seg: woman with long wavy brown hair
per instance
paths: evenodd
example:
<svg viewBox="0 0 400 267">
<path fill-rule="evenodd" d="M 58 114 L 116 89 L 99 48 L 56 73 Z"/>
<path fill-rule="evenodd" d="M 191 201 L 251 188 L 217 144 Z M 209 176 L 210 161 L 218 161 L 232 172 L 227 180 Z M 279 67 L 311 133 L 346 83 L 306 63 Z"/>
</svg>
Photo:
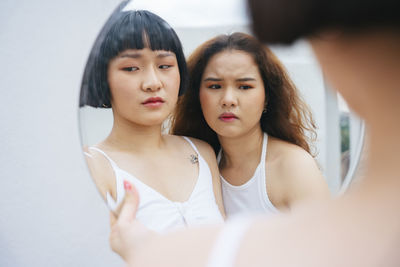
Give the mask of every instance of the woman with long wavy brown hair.
<svg viewBox="0 0 400 267">
<path fill-rule="evenodd" d="M 188 59 L 188 64 L 190 81 L 188 90 L 179 100 L 174 116 L 171 130 L 173 134 L 189 136 L 204 140 L 212 145 L 218 156 L 224 202 L 227 216 L 245 212 L 275 213 L 279 210 L 286 210 L 301 201 L 314 198 L 325 198 L 330 195 L 327 185 L 313 157 L 309 142 L 315 137 L 315 127 L 310 110 L 301 98 L 298 91 L 278 59 L 267 47 L 250 35 L 242 33 L 234 33 L 229 35 L 220 35 L 199 46 Z"/>
</svg>

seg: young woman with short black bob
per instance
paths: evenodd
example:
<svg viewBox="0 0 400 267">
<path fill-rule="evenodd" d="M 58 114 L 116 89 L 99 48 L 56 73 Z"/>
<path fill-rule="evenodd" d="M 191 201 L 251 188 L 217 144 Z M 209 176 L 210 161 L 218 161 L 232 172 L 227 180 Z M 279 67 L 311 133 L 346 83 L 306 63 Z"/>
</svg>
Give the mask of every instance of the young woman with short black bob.
<svg viewBox="0 0 400 267">
<path fill-rule="evenodd" d="M 248 34 L 238 32 L 232 34 L 220 35 L 200 45 L 191 55 L 188 60 L 189 78 L 189 86 L 185 94 L 180 97 L 172 125 L 172 134 L 195 137 L 211 144 L 218 155 L 219 166 L 225 210 L 228 217 L 245 213 L 261 213 L 265 215 L 288 210 L 293 206 L 303 201 L 329 198 L 329 189 L 313 157 L 309 143 L 314 138 L 307 138 L 307 134 L 315 137 L 315 128 L 311 112 L 300 96 L 298 91 L 278 59 L 270 49 Z"/>
<path fill-rule="evenodd" d="M 179 93 L 183 92 L 186 86 L 187 68 L 180 41 L 172 28 L 162 19 L 149 11 L 137 10 L 123 10 L 128 1 L 124 1 L 114 12 L 106 23 L 95 43 L 87 64 L 82 84 L 80 104 L 100 108 L 112 108 L 114 120 L 112 130 L 105 140 L 85 149 L 90 171 L 102 195 L 113 210 L 123 201 L 125 193 L 124 186 L 129 183 L 134 185 L 142 197 L 138 209 L 137 219 L 151 230 L 162 232 L 184 226 L 219 222 L 223 222 L 223 211 L 219 178 L 215 155 L 211 147 L 205 142 L 191 138 L 162 134 L 162 125 L 175 107 Z"/>
</svg>

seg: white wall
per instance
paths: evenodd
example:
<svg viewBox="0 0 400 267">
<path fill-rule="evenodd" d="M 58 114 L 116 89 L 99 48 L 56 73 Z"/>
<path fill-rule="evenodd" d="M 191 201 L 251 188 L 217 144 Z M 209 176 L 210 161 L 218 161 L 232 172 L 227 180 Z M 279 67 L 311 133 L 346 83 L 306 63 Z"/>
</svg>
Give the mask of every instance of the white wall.
<svg viewBox="0 0 400 267">
<path fill-rule="evenodd" d="M 93 41 L 103 23 L 117 3 L 117 0 L 87 0 L 83 1 L 31 0 L 0 0 L 0 88 L 1 92 L 0 117 L 0 266 L 122 266 L 122 261 L 109 250 L 108 243 L 108 212 L 92 182 L 83 159 L 78 131 L 78 98 L 82 72 Z"/>
</svg>

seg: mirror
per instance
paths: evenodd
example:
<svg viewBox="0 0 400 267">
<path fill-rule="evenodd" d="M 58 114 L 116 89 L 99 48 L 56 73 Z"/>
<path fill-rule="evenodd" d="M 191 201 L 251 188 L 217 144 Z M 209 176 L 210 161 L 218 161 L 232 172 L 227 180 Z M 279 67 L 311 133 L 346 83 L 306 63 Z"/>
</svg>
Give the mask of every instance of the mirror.
<svg viewBox="0 0 400 267">
<path fill-rule="evenodd" d="M 314 57 L 310 47 L 306 41 L 301 40 L 288 47 L 284 46 L 270 46 L 271 49 L 284 65 L 289 75 L 299 90 L 302 96 L 311 108 L 317 127 L 317 139 L 314 145 L 317 153 L 316 159 L 332 193 L 337 194 L 345 191 L 350 185 L 356 171 L 362 149 L 364 134 L 364 127 L 362 121 L 353 113 L 349 109 L 341 97 L 330 89 Z M 238 0 L 232 1 L 210 1 L 194 2 L 186 1 L 138 0 L 129 2 L 125 9 L 143 9 L 151 11 L 163 18 L 174 28 L 182 43 L 185 55 L 189 56 L 197 46 L 217 35 L 236 32 L 243 32 L 251 34 L 248 18 L 246 12 L 245 1 Z M 81 136 L 83 146 L 92 146 L 104 140 L 110 132 L 113 122 L 113 115 L 111 109 L 93 108 L 85 105 L 79 111 Z M 168 131 L 168 123 L 164 131 Z"/>
</svg>

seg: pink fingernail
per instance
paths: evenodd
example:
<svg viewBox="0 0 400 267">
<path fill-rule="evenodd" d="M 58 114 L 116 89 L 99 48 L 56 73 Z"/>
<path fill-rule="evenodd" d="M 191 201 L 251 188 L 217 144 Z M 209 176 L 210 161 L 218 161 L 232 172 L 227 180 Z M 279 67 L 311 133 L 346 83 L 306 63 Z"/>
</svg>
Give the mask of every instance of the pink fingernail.
<svg viewBox="0 0 400 267">
<path fill-rule="evenodd" d="M 132 186 L 128 181 L 124 180 L 124 186 L 125 190 L 130 191 L 132 191 Z"/>
</svg>

